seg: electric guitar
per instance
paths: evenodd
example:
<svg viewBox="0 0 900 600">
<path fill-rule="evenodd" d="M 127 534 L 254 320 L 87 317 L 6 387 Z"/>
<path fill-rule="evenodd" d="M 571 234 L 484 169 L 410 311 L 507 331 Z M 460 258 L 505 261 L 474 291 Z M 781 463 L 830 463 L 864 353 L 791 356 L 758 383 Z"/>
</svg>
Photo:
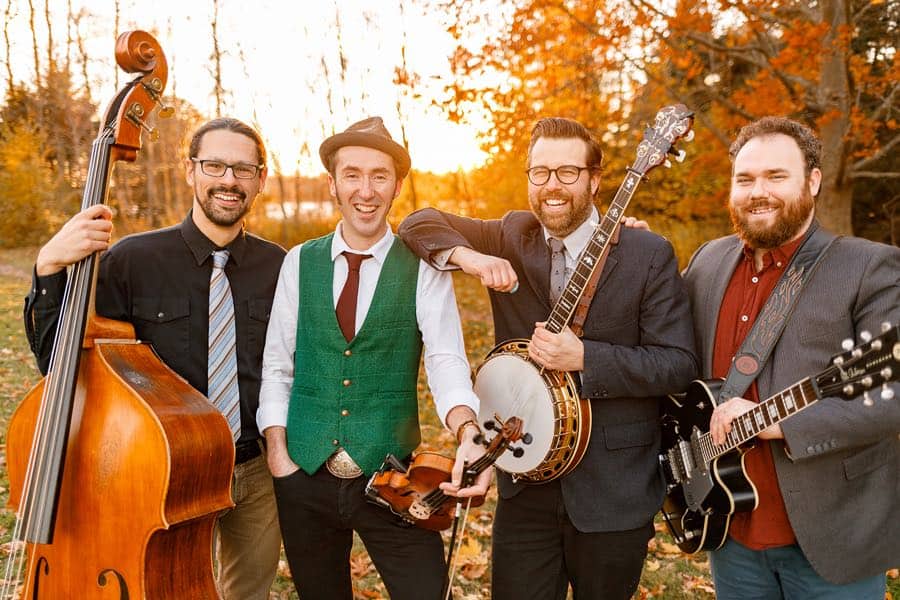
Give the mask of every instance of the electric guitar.
<svg viewBox="0 0 900 600">
<path fill-rule="evenodd" d="M 844 342 L 845 352 L 834 357 L 829 367 L 813 377 L 809 377 L 770 397 L 734 420 L 724 444 L 714 445 L 709 429 L 710 418 L 724 380 L 695 380 L 684 394 L 670 395 L 662 419 L 662 450 L 659 458 L 668 484 L 661 515 L 677 545 L 688 554 L 719 548 L 727 540 L 728 529 L 733 513 L 754 510 L 758 501 L 756 489 L 744 470 L 744 449 L 739 446 L 758 436 L 763 430 L 788 418 L 825 397 L 839 397 L 850 401 L 862 394 L 866 405 L 874 403 L 869 390 L 882 384 L 881 397 L 884 401 L 894 399 L 894 390 L 886 383 L 900 378 L 900 326 L 882 325 L 883 333 L 874 339 L 864 331 L 861 335 L 864 342 L 853 348 L 851 339 Z"/>
</svg>

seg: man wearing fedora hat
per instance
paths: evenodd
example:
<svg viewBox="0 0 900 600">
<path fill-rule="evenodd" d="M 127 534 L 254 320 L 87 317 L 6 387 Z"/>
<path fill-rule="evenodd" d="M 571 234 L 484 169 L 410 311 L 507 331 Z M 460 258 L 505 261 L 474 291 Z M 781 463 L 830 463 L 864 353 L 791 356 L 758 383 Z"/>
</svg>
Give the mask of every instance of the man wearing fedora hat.
<svg viewBox="0 0 900 600">
<path fill-rule="evenodd" d="M 459 489 L 463 464 L 483 454 L 483 448 L 475 443 L 478 400 L 472 389 L 450 274 L 436 270 L 414 256 L 391 230 L 386 219 L 411 164 L 407 151 L 393 140 L 379 117 L 362 120 L 323 142 L 319 151 L 342 219 L 334 232 L 291 249 L 280 272 L 266 344 L 258 423 L 269 444 L 268 463 L 273 476 L 286 553 L 297 589 L 303 599 L 351 599 L 349 560 L 354 530 L 359 534 L 393 599 L 439 598 L 447 575 L 440 534 L 416 527 L 401 527 L 393 514 L 366 501 L 364 491 L 367 480 L 388 453 L 407 458 L 420 442 L 416 381 L 424 345 L 424 363 L 438 415 L 460 442 L 452 482 L 441 486 L 460 496 L 485 494 L 491 475 L 485 471 L 472 487 Z"/>
</svg>

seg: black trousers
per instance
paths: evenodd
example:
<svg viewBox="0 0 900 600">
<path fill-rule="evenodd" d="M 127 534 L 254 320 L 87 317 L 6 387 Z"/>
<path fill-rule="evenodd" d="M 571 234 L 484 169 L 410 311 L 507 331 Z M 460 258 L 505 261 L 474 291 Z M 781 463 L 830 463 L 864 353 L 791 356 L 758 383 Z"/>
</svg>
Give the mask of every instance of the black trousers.
<svg viewBox="0 0 900 600">
<path fill-rule="evenodd" d="M 401 526 L 398 518 L 388 510 L 367 502 L 364 496 L 366 476 L 350 479 L 335 478 L 324 466 L 311 476 L 300 470 L 286 477 L 273 479 L 284 546 L 296 589 L 303 600 L 352 600 L 352 590 L 349 562 L 354 530 L 358 533 L 393 600 L 439 600 L 446 576 L 443 542 L 439 533 L 418 528 Z"/>
<path fill-rule="evenodd" d="M 565 510 L 560 484 L 556 481 L 527 487 L 514 497 L 499 500 L 494 520 L 492 556 L 492 596 L 494 600 L 565 600 L 570 583 L 576 600 L 629 600 L 638 586 L 648 542 L 655 534 L 652 521 L 636 529 L 624 531 L 588 533 L 578 531 L 572 524 Z"/>
</svg>

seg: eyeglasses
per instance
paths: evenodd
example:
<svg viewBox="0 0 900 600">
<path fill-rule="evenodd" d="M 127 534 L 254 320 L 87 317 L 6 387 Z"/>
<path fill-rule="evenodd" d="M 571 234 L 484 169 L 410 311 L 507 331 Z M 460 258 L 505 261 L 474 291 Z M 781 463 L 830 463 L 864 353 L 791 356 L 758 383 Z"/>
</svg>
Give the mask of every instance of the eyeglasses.
<svg viewBox="0 0 900 600">
<path fill-rule="evenodd" d="M 211 177 L 223 177 L 230 167 L 235 178 L 240 179 L 254 179 L 258 174 L 262 165 L 256 165 L 244 163 L 228 164 L 215 160 L 203 160 L 193 157 L 190 159 L 195 163 L 199 163 L 202 173 Z"/>
<path fill-rule="evenodd" d="M 529 181 L 534 185 L 540 186 L 545 184 L 549 181 L 551 174 L 555 174 L 559 182 L 565 184 L 571 184 L 576 182 L 579 178 L 582 171 L 591 169 L 591 167 L 581 167 L 573 165 L 565 165 L 552 169 L 542 166 L 537 166 L 526 170 Z"/>
</svg>

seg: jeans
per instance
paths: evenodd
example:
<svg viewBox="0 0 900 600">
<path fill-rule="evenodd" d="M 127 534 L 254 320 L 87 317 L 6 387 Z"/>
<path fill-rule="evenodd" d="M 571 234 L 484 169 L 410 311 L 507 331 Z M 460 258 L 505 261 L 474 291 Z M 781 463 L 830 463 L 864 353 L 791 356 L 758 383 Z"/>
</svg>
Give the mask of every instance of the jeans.
<svg viewBox="0 0 900 600">
<path fill-rule="evenodd" d="M 232 484 L 232 498 L 236 507 L 224 513 L 216 522 L 216 542 L 218 569 L 217 585 L 224 600 L 268 600 L 270 588 L 276 575 L 281 547 L 281 539 L 271 475 L 264 454 L 235 466 Z"/>
<path fill-rule="evenodd" d="M 721 549 L 710 552 L 710 561 L 718 600 L 883 600 L 885 596 L 886 580 L 883 574 L 842 585 L 830 583 L 815 572 L 798 545 L 778 547 L 765 550 L 751 550 L 730 538 Z"/>
</svg>

